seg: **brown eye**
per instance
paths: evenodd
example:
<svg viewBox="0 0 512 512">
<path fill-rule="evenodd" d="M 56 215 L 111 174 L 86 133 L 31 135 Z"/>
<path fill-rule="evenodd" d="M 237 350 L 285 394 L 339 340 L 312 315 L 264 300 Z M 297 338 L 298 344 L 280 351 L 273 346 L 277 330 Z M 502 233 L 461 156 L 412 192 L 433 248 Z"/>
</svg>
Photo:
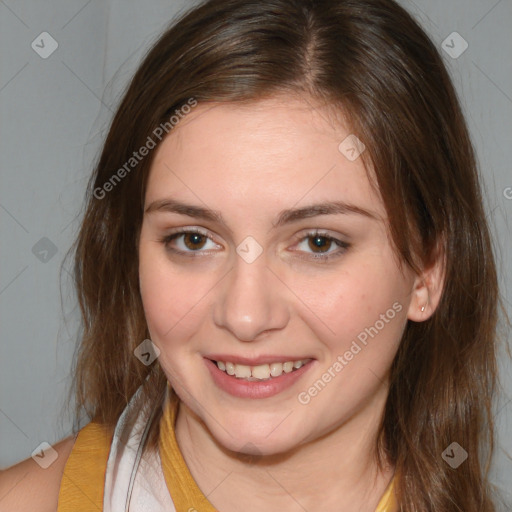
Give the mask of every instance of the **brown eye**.
<svg viewBox="0 0 512 512">
<path fill-rule="evenodd" d="M 327 262 L 343 255 L 351 245 L 350 243 L 340 240 L 331 236 L 326 233 L 315 231 L 305 234 L 300 240 L 298 247 L 298 252 L 301 259 L 319 262 Z"/>
<path fill-rule="evenodd" d="M 196 229 L 191 229 L 189 230 L 185 230 L 163 237 L 160 241 L 168 251 L 179 255 L 192 256 L 206 255 L 208 249 L 219 247 L 208 234 L 201 232 Z"/>
<path fill-rule="evenodd" d="M 332 245 L 333 240 L 325 236 L 316 235 L 318 236 L 308 236 L 308 245 L 314 252 L 321 253 L 328 251 Z"/>
<path fill-rule="evenodd" d="M 206 243 L 207 237 L 201 234 L 197 233 L 183 233 L 183 240 L 187 248 L 193 250 L 202 249 Z"/>
</svg>

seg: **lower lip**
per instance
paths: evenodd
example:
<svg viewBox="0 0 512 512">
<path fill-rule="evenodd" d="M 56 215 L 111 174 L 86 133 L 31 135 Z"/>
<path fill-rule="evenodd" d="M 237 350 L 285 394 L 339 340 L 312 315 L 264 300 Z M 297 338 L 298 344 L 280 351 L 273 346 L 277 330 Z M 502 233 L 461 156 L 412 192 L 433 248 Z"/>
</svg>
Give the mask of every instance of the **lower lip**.
<svg viewBox="0 0 512 512">
<path fill-rule="evenodd" d="M 262 381 L 249 381 L 231 376 L 217 367 L 217 364 L 210 360 L 205 358 L 205 361 L 215 383 L 219 388 L 233 396 L 237 397 L 258 399 L 271 397 L 278 394 L 291 386 L 307 372 L 313 362 L 313 359 L 300 368 L 289 373 L 284 373 L 278 377 L 274 377 L 268 380 Z"/>
</svg>

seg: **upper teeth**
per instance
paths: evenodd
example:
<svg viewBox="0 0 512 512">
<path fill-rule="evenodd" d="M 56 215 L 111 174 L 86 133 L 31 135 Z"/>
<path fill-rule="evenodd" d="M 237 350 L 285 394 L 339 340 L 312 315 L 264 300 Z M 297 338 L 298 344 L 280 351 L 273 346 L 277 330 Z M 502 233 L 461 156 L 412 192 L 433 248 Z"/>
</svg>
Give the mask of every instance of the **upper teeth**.
<svg viewBox="0 0 512 512">
<path fill-rule="evenodd" d="M 237 364 L 230 362 L 217 361 L 216 363 L 219 369 L 226 372 L 229 375 L 233 375 L 238 378 L 245 378 L 251 380 L 257 380 L 268 379 L 272 377 L 277 377 L 283 373 L 289 373 L 296 369 L 298 369 L 311 360 L 309 359 L 303 359 L 305 360 L 290 361 L 283 363 L 278 363 L 264 364 L 256 366 L 252 366 Z"/>
</svg>

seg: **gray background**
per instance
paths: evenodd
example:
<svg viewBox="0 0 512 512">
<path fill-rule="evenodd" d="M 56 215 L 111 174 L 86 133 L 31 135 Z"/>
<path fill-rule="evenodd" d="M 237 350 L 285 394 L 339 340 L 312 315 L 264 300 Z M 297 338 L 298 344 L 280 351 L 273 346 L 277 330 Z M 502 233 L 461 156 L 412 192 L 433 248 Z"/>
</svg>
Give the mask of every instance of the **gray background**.
<svg viewBox="0 0 512 512">
<path fill-rule="evenodd" d="M 109 122 L 124 87 L 147 48 L 176 13 L 195 2 L 183 0 L 120 1 L 78 0 L 0 0 L 0 149 L 1 173 L 0 206 L 1 239 L 0 278 L 0 469 L 27 457 L 43 440 L 52 444 L 71 433 L 71 415 L 63 407 L 70 384 L 70 370 L 79 316 L 70 281 L 70 259 L 62 270 L 62 305 L 59 287 L 60 266 L 78 227 L 84 190 Z M 512 251 L 509 221 L 512 217 L 512 102 L 512 37 L 512 0 L 415 0 L 402 0 L 402 4 L 419 19 L 440 49 L 449 34 L 456 31 L 468 42 L 468 49 L 456 59 L 441 50 L 458 89 L 477 150 L 484 180 L 484 197 L 495 237 L 501 285 L 509 314 L 512 285 L 510 267 Z M 497 457 L 492 478 L 503 488 L 512 489 L 512 463 L 504 453 L 512 453 L 512 365 L 504 355 L 500 360 L 504 391 L 495 407 L 499 431 Z M 30 45 L 45 30 L 58 42 L 58 49 L 44 60 Z M 449 38 L 445 44 L 461 49 L 458 40 Z M 46 38 L 45 51 L 50 47 Z"/>
</svg>

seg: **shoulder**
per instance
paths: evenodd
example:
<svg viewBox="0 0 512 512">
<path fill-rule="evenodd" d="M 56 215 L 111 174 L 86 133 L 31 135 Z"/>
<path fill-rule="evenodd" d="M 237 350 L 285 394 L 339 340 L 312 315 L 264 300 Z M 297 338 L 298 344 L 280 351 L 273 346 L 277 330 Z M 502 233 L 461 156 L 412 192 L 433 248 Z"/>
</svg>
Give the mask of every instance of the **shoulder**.
<svg viewBox="0 0 512 512">
<path fill-rule="evenodd" d="M 56 512 L 57 508 L 60 485 L 66 463 L 75 443 L 76 435 L 72 435 L 60 441 L 51 447 L 57 452 L 58 457 L 50 466 L 44 469 L 30 457 L 9 468 L 0 470 L 0 512 L 14 511 L 21 512 L 37 510 L 41 512 Z"/>
</svg>

